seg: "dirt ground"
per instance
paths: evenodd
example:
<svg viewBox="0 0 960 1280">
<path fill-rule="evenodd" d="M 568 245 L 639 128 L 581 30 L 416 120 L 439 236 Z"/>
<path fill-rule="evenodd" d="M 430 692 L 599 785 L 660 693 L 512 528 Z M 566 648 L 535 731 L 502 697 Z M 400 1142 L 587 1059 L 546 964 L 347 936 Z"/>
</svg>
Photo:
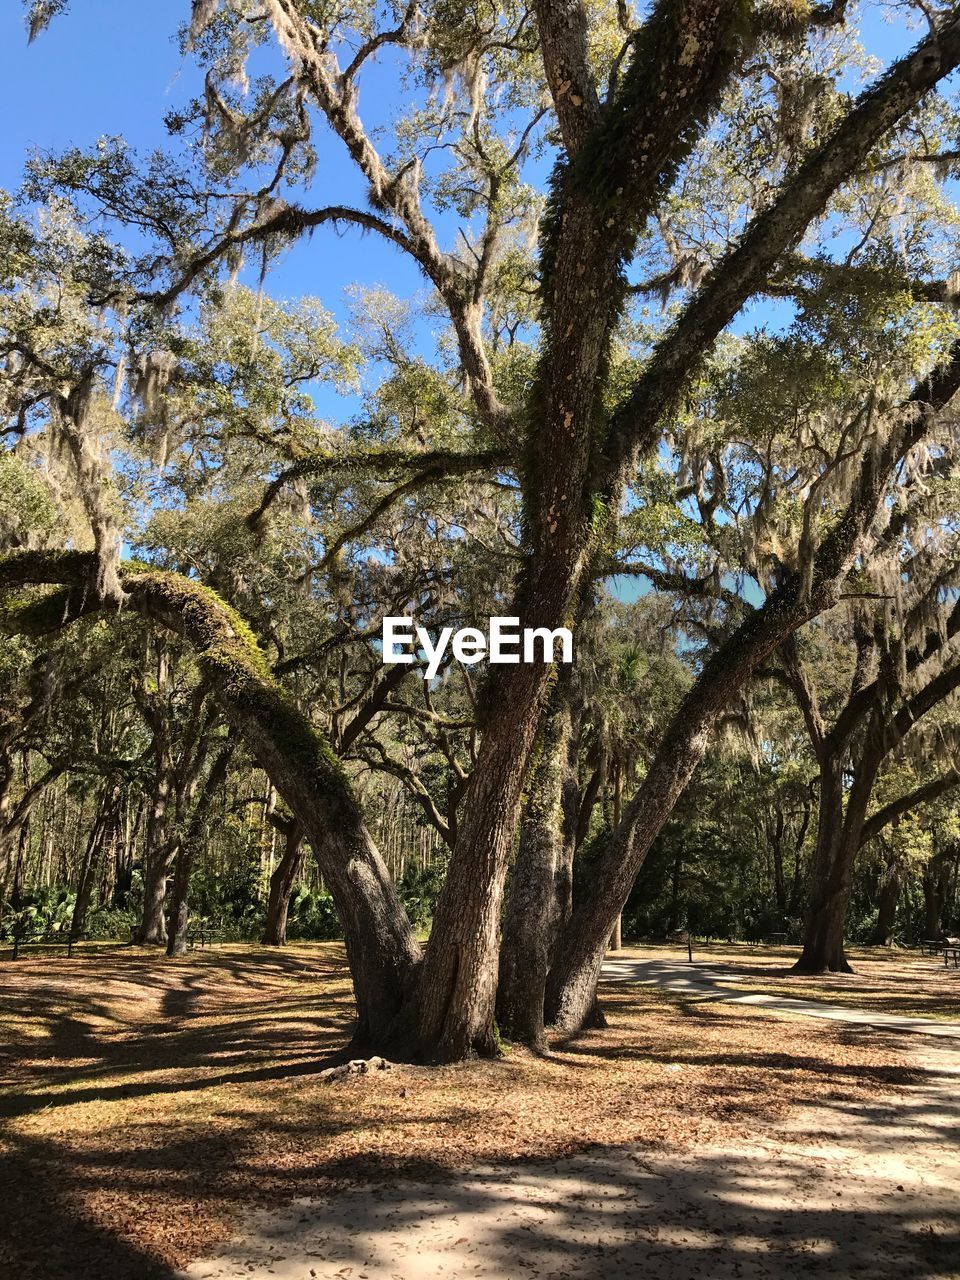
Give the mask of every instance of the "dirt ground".
<svg viewBox="0 0 960 1280">
<path fill-rule="evenodd" d="M 229 946 L 173 962 L 130 949 L 0 963 L 0 1269 L 18 1277 L 168 1280 L 195 1259 L 190 1275 L 385 1276 L 528 1275 L 783 1275 L 770 1250 L 806 1263 L 840 1258 L 848 1274 L 879 1275 L 877 1242 L 902 1276 L 946 1276 L 960 1253 L 954 1204 L 960 1169 L 942 1171 L 944 1066 L 889 1035 L 679 999 L 645 988 L 608 987 L 603 995 L 612 1024 L 541 1060 L 516 1050 L 500 1061 L 433 1069 L 406 1066 L 329 1085 L 318 1078 L 346 1043 L 351 1013 L 350 989 L 340 947 L 316 944 L 275 953 Z M 502 1188 L 520 1219 L 505 1228 L 487 1202 Z M 898 1136 L 894 1160 L 883 1136 L 899 1116 L 918 1129 L 913 1137 Z M 430 1263 L 414 1260 L 414 1238 L 431 1225 L 441 1232 L 425 1247 Z M 243 1258 L 221 1244 L 239 1230 Z"/>
<path fill-rule="evenodd" d="M 854 973 L 806 976 L 789 973 L 798 953 L 798 948 L 717 943 L 694 943 L 694 963 L 723 968 L 725 982 L 733 974 L 740 990 L 792 997 L 902 1016 L 960 1020 L 960 970 L 945 967 L 942 957 L 922 957 L 915 951 L 896 948 L 849 948 L 848 957 Z M 675 945 L 625 948 L 616 955 L 629 958 L 685 960 L 687 947 Z"/>
</svg>

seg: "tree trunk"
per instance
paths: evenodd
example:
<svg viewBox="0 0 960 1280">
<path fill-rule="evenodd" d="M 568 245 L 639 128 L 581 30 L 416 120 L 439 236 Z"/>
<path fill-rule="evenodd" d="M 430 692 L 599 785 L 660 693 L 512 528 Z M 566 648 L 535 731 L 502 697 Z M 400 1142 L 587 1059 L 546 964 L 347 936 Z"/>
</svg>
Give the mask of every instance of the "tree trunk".
<svg viewBox="0 0 960 1280">
<path fill-rule="evenodd" d="M 139 945 L 167 946 L 165 906 L 171 860 L 175 849 L 166 843 L 162 850 L 155 850 L 144 868 L 143 905 L 136 939 Z"/>
<path fill-rule="evenodd" d="M 797 973 L 852 972 L 844 951 L 844 929 L 851 888 L 854 863 L 862 842 L 863 829 L 875 778 L 884 754 L 882 714 L 878 711 L 872 715 L 866 734 L 866 742 L 854 767 L 854 776 L 844 812 L 843 756 L 825 749 L 820 762 L 821 795 L 816 847 L 812 866 L 810 899 L 806 921 L 803 950 L 793 969 Z"/>
<path fill-rule="evenodd" d="M 935 854 L 925 866 L 923 877 L 924 913 L 924 938 L 935 941 L 945 930 L 944 910 L 946 899 L 948 865 L 946 856 L 942 854 Z"/>
<path fill-rule="evenodd" d="M 871 945 L 889 947 L 893 942 L 896 915 L 902 884 L 902 868 L 895 852 L 888 850 L 885 860 L 882 882 L 878 898 L 878 917 L 871 938 Z"/>
<path fill-rule="evenodd" d="M 173 761 L 166 733 L 166 726 L 154 725 L 155 772 L 145 834 L 143 865 L 143 901 L 140 921 L 136 934 L 136 941 L 141 945 L 167 946 L 166 922 L 164 909 L 170 872 L 176 848 L 170 837 L 170 806 L 174 794 Z"/>
<path fill-rule="evenodd" d="M 177 847 L 171 900 L 169 934 L 166 953 L 171 957 L 185 954 L 188 944 L 189 906 L 189 889 L 193 865 L 207 831 L 210 806 L 222 789 L 236 744 L 234 740 L 228 739 L 212 764 L 195 803 L 186 832 L 177 842 Z"/>
<path fill-rule="evenodd" d="M 571 717 L 566 689 L 555 689 L 555 706 L 547 720 L 540 755 L 529 782 L 529 789 L 521 824 L 520 845 L 513 872 L 503 926 L 497 999 L 498 1025 L 507 1039 L 528 1045 L 540 1053 L 547 1048 L 544 1027 L 544 990 L 557 939 L 558 927 L 565 904 L 565 875 L 563 802 L 571 732 Z"/>
<path fill-rule="evenodd" d="M 263 945 L 280 947 L 285 945 L 288 914 L 291 894 L 304 857 L 303 835 L 302 828 L 293 819 L 285 832 L 285 850 L 271 877 L 264 932 L 261 940 Z"/>
<path fill-rule="evenodd" d="M 614 951 L 619 951 L 622 947 L 622 912 L 617 918 L 609 942 L 609 950 Z"/>
<path fill-rule="evenodd" d="M 93 891 L 98 878 L 110 831 L 116 817 L 116 806 L 119 794 L 119 786 L 114 786 L 112 795 L 103 797 L 89 837 L 80 874 L 69 934 L 69 949 L 82 938 L 86 927 L 86 921 L 93 896 Z"/>
<path fill-rule="evenodd" d="M 189 909 L 189 888 L 195 849 L 182 840 L 177 846 L 173 875 L 166 950 L 169 957 L 181 956 L 186 953 L 188 945 Z"/>
</svg>

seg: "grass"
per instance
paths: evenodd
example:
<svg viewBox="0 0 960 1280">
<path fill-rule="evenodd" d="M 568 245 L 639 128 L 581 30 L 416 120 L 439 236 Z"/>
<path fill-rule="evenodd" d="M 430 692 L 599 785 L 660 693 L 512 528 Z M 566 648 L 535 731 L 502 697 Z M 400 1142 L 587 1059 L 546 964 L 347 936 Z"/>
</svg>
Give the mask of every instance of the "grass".
<svg viewBox="0 0 960 1280">
<path fill-rule="evenodd" d="M 599 1143 L 682 1148 L 744 1138 L 777 1126 L 792 1109 L 828 1096 L 851 1101 L 909 1085 L 917 1078 L 897 1045 L 838 1026 L 780 1021 L 748 1008 L 664 998 L 649 988 L 609 987 L 603 996 L 611 1027 L 590 1033 L 543 1060 L 516 1049 L 500 1060 L 436 1068 L 406 1066 L 329 1085 L 318 1074 L 342 1053 L 350 1031 L 353 998 L 340 945 L 313 943 L 275 952 L 245 945 L 225 946 L 169 961 L 148 951 L 91 949 L 74 958 L 43 956 L 0 965 L 0 1196 L 6 1225 L 0 1229 L 0 1271 L 19 1277 L 76 1280 L 78 1258 L 86 1259 L 86 1275 L 158 1280 L 229 1233 L 237 1212 L 329 1191 L 360 1179 L 404 1172 L 436 1177 L 489 1160 L 556 1158 Z"/>
</svg>

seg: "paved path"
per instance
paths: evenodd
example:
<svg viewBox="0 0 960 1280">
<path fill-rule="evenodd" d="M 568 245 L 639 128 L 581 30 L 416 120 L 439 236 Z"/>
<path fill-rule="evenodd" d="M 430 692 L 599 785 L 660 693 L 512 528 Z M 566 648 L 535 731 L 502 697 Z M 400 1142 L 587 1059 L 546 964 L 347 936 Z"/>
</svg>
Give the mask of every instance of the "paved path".
<svg viewBox="0 0 960 1280">
<path fill-rule="evenodd" d="M 681 958 L 676 961 L 659 959 L 642 960 L 624 957 L 608 959 L 603 968 L 603 977 L 607 980 L 658 986 L 702 1000 L 713 1000 L 761 1007 L 774 1013 L 798 1015 L 873 1027 L 877 1029 L 937 1036 L 946 1040 L 960 1041 L 960 1023 L 900 1016 L 784 996 L 738 991 L 733 984 L 744 980 L 746 976 L 718 965 L 692 964 Z"/>
</svg>

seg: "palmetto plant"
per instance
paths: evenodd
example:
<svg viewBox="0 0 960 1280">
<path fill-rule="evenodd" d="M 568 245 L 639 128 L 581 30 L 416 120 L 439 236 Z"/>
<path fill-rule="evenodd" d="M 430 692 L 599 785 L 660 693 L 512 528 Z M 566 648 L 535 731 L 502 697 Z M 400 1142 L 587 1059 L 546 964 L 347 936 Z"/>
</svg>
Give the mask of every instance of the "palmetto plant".
<svg viewBox="0 0 960 1280">
<path fill-rule="evenodd" d="M 14 943 L 14 958 L 18 958 L 21 947 L 26 943 L 38 941 L 59 935 L 65 936 L 69 931 L 75 903 L 75 895 L 71 890 L 46 888 L 22 896 L 16 906 L 9 902 L 4 903 L 3 915 Z"/>
</svg>

